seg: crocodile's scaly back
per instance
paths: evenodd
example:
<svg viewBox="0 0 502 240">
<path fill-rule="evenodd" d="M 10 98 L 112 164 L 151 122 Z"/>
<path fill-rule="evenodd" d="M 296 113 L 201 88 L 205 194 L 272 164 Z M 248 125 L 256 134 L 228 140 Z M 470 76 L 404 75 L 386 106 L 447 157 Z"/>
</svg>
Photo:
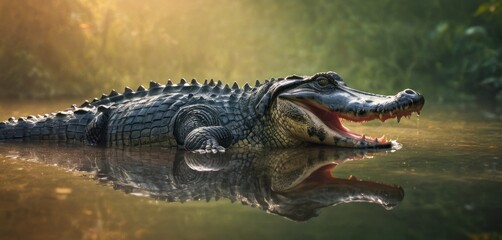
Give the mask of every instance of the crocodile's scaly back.
<svg viewBox="0 0 502 240">
<path fill-rule="evenodd" d="M 183 106 L 198 104 L 216 106 L 222 110 L 221 119 L 222 124 L 226 125 L 236 120 L 253 119 L 255 115 L 251 108 L 242 110 L 239 102 L 249 103 L 254 99 L 249 95 L 259 96 L 262 85 L 257 81 L 255 87 L 251 87 L 246 83 L 242 89 L 235 82 L 231 88 L 228 84 L 223 85 L 221 81 L 207 80 L 202 84 L 197 83 L 195 79 L 188 84 L 183 78 L 178 85 L 169 81 L 164 85 L 151 81 L 149 90 L 140 85 L 136 91 L 126 87 L 123 93 L 112 90 L 109 95 L 104 95 L 99 99 L 95 98 L 92 102 L 86 101 L 79 107 L 73 106 L 67 110 L 45 115 L 12 118 L 0 123 L 0 140 L 12 139 L 23 140 L 52 140 L 86 142 L 92 144 L 99 144 L 104 143 L 111 146 L 121 146 L 150 144 L 166 146 L 177 146 L 176 140 L 171 136 L 173 132 L 173 118 Z M 96 132 L 91 131 L 96 128 Z"/>
<path fill-rule="evenodd" d="M 253 88 L 246 83 L 242 88 L 236 82 L 231 86 L 220 81 L 208 80 L 201 84 L 194 79 L 189 82 L 183 79 L 177 85 L 169 81 L 164 85 L 151 81 L 148 89 L 141 86 L 135 91 L 127 87 L 122 94 L 114 90 L 107 95 L 57 113 L 8 120 L 0 123 L 0 140 L 52 140 L 74 142 L 81 142 L 92 145 L 113 146 L 127 146 L 156 145 L 166 147 L 180 146 L 188 150 L 200 152 L 222 152 L 230 146 L 250 148 L 267 148 L 297 146 L 311 143 L 352 147 L 389 147 L 391 142 L 380 138 L 373 138 L 351 132 L 340 123 L 339 117 L 355 121 L 365 121 L 376 119 L 400 118 L 420 111 L 424 103 L 423 96 L 408 88 L 394 96 L 385 96 L 361 92 L 347 87 L 336 73 L 328 72 L 306 77 L 293 76 L 268 80 L 261 84 L 258 80 Z"/>
<path fill-rule="evenodd" d="M 86 137 L 86 129 L 89 123 L 95 118 L 97 109 L 95 108 L 74 108 L 56 113 L 35 116 L 31 115 L 27 117 L 21 117 L 17 119 L 12 117 L 4 122 L 0 122 L 0 140 L 44 140 L 67 141 L 74 141 L 83 142 Z"/>
</svg>

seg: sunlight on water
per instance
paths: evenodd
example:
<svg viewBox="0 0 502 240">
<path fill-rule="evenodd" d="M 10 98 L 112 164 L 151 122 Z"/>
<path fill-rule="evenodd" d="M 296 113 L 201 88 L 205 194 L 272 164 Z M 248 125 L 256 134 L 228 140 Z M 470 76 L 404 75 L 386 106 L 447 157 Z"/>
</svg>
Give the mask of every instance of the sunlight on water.
<svg viewBox="0 0 502 240">
<path fill-rule="evenodd" d="M 449 109 L 442 112 L 423 112 L 420 117 L 395 121 L 359 123 L 344 123 L 352 130 L 374 136 L 385 134 L 387 138 L 396 140 L 402 147 L 394 151 L 360 152 L 323 150 L 312 147 L 310 151 L 286 150 L 271 153 L 264 157 L 256 157 L 269 165 L 256 165 L 255 161 L 245 160 L 254 169 L 241 172 L 237 171 L 240 161 L 227 156 L 220 159 L 189 157 L 182 152 L 128 151 L 99 149 L 79 146 L 68 147 L 58 146 L 45 147 L 0 143 L 0 234 L 5 239 L 126 239 L 132 238 L 163 239 L 217 239 L 228 238 L 251 239 L 310 239 L 314 238 L 389 239 L 460 239 L 486 237 L 501 238 L 502 165 L 500 154 L 502 135 L 502 123 L 480 119 L 476 116 L 448 117 L 444 114 L 463 116 Z M 17 116 L 48 112 L 70 106 L 70 102 L 64 103 L 55 102 L 40 104 L 43 108 L 21 103 L 9 109 L 1 108 L 0 115 L 3 119 L 13 114 Z M 347 195 L 339 205 L 324 207 L 321 203 L 343 196 L 344 189 L 363 193 L 358 195 Z M 259 191 L 245 190 L 248 182 L 256 187 L 267 179 L 272 179 Z M 271 196 L 266 202 L 254 201 L 265 193 Z M 177 156 L 182 156 L 187 165 L 179 165 Z M 229 193 L 224 187 L 214 190 L 216 186 L 234 186 Z M 229 180 L 243 176 L 247 178 L 234 182 Z M 214 169 L 210 172 L 196 173 L 197 170 Z M 309 168 L 297 168 L 308 161 Z M 212 160 L 212 168 L 202 165 Z M 348 203 L 358 199 L 366 203 Z M 318 201 L 313 204 L 299 201 Z M 322 173 L 328 170 L 332 177 Z M 171 185 L 181 181 L 182 185 Z M 229 179 L 222 182 L 217 179 Z"/>
</svg>

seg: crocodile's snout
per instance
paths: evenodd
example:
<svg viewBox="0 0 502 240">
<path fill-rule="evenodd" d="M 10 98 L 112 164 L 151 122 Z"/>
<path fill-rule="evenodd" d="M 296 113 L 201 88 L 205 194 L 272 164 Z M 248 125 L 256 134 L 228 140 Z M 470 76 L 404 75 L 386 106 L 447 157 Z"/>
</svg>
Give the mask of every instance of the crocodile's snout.
<svg viewBox="0 0 502 240">
<path fill-rule="evenodd" d="M 349 87 L 336 72 L 323 72 L 310 76 L 292 76 L 268 80 L 263 83 L 257 82 L 253 88 L 247 83 L 241 89 L 236 82 L 231 86 L 220 81 L 206 80 L 202 85 L 194 79 L 189 82 L 182 78 L 178 84 L 169 81 L 164 85 L 151 81 L 148 89 L 142 86 L 135 91 L 126 87 L 123 93 L 112 90 L 109 95 L 103 95 L 100 100 L 96 98 L 91 102 L 87 101 L 78 107 L 74 105 L 64 111 L 42 116 L 31 116 L 0 122 L 0 140 L 53 140 L 71 142 L 81 142 L 92 145 L 117 146 L 159 145 L 166 147 L 182 147 L 188 150 L 203 153 L 224 152 L 226 148 L 233 146 L 250 148 L 273 147 L 290 147 L 310 143 L 348 147 L 364 148 L 369 147 L 390 147 L 390 142 L 383 137 L 376 138 L 352 132 L 342 124 L 341 120 L 364 122 L 378 119 L 382 121 L 395 118 L 399 121 L 403 117 L 409 117 L 415 112 L 419 114 L 425 102 L 423 95 L 412 89 L 405 89 L 394 95 L 383 95 L 365 92 Z"/>
<path fill-rule="evenodd" d="M 409 104 L 414 104 L 423 105 L 425 101 L 425 99 L 423 95 L 416 91 L 412 89 L 405 89 L 397 94 L 396 96 L 397 96 L 399 102 L 402 103 L 406 104 L 406 102 L 409 102 Z"/>
</svg>

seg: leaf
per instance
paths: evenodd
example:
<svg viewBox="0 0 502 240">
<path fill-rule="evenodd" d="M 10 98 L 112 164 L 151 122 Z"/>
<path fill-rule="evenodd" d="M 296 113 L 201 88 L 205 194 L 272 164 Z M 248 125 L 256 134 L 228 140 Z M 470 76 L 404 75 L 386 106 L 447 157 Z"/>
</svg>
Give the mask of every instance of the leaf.
<svg viewBox="0 0 502 240">
<path fill-rule="evenodd" d="M 485 4 L 481 4 L 476 10 L 474 14 L 474 16 L 478 16 L 483 14 L 489 11 L 490 7 L 493 4 L 491 3 L 483 3 Z"/>
</svg>

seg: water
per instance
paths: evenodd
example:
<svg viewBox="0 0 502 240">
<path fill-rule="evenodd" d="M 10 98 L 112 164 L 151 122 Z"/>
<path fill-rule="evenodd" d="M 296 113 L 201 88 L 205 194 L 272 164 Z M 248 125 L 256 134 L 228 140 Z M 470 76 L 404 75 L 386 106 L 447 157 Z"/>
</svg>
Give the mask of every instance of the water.
<svg viewBox="0 0 502 240">
<path fill-rule="evenodd" d="M 49 144 L 0 144 L 0 239 L 233 239 L 436 239 L 502 239 L 502 169 L 501 162 L 502 122 L 481 119 L 475 111 L 441 107 L 425 109 L 419 119 L 402 119 L 400 125 L 395 122 L 356 124 L 350 124 L 351 129 L 372 136 L 379 136 L 384 133 L 389 138 L 398 140 L 404 147 L 396 151 L 355 151 L 326 148 L 293 149 L 254 153 L 233 151 L 221 156 L 200 156 L 179 151 L 144 148 L 123 150 Z M 20 103 L 0 108 L 0 118 L 42 113 L 63 108 L 70 104 L 46 102 L 36 107 L 31 103 Z"/>
</svg>

